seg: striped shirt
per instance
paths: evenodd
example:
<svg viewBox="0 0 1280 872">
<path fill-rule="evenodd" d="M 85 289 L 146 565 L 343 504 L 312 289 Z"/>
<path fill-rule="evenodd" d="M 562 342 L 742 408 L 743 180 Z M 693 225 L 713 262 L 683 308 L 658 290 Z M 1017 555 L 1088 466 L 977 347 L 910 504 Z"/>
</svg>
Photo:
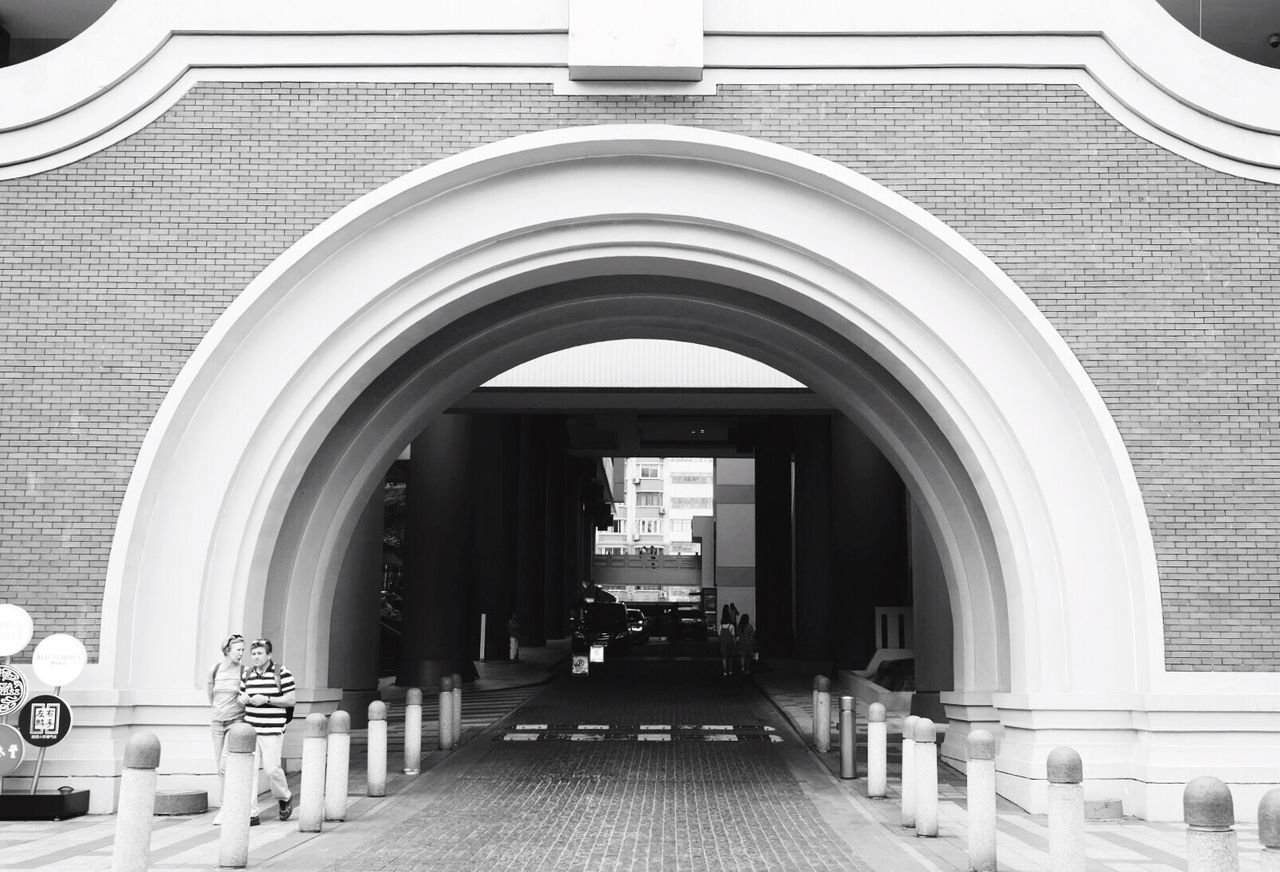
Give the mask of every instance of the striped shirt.
<svg viewBox="0 0 1280 872">
<path fill-rule="evenodd" d="M 257 695 L 261 695 L 271 698 L 278 698 L 295 691 L 295 683 L 292 674 L 286 669 L 268 661 L 260 670 L 252 668 L 245 671 L 240 683 L 241 691 L 248 694 L 250 698 Z M 245 721 L 252 726 L 259 735 L 282 735 L 286 725 L 286 712 L 284 707 L 269 704 L 261 706 L 245 704 Z M 277 669 L 279 673 L 279 681 L 277 685 Z"/>
</svg>

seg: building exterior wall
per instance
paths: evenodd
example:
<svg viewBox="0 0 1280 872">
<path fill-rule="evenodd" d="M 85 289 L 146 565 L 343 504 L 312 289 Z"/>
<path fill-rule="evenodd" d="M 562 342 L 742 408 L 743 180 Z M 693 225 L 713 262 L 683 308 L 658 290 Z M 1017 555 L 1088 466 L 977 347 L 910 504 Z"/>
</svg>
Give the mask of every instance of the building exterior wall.
<svg viewBox="0 0 1280 872">
<path fill-rule="evenodd" d="M 1214 172 L 1163 150 L 1128 132 L 1076 87 L 1027 85 L 737 86 L 699 97 L 565 97 L 539 85 L 467 84 L 412 85 L 223 83 L 198 86 L 145 131 L 66 168 L 0 183 L 0 250 L 4 251 L 6 385 L 3 569 L 9 597 L 34 612 L 39 630 L 76 632 L 95 654 L 101 582 L 119 502 L 143 434 L 183 362 L 229 301 L 288 244 L 361 193 L 417 166 L 494 139 L 536 129 L 635 120 L 712 126 L 786 144 L 852 167 L 908 197 L 961 232 L 1019 283 L 1070 344 L 1117 420 L 1142 486 L 1159 557 L 1169 670 L 1268 670 L 1280 652 L 1280 610 L 1256 607 L 1275 603 L 1280 505 L 1272 497 L 1280 477 L 1280 447 L 1265 434 L 1280 412 L 1280 369 L 1272 349 L 1280 317 L 1275 239 L 1280 230 L 1280 187 Z"/>
</svg>

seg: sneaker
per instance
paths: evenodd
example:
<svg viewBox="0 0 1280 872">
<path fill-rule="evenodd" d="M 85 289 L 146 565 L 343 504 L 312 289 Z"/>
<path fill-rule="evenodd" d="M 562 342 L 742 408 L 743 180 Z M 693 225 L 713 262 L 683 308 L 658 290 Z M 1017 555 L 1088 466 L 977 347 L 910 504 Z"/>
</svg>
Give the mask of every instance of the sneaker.
<svg viewBox="0 0 1280 872">
<path fill-rule="evenodd" d="M 282 821 L 288 821 L 293 811 L 293 806 L 292 797 L 278 802 L 279 808 L 279 819 Z"/>
<path fill-rule="evenodd" d="M 257 815 L 253 815 L 250 819 L 250 827 L 259 826 L 261 823 L 260 817 Z"/>
</svg>

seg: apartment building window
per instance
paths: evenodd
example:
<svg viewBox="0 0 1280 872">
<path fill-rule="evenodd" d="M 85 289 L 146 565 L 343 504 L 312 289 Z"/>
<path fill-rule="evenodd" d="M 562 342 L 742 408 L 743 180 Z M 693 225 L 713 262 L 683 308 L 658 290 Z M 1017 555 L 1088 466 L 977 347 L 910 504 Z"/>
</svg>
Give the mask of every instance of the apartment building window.
<svg viewBox="0 0 1280 872">
<path fill-rule="evenodd" d="M 670 501 L 670 507 L 674 509 L 711 509 L 713 502 L 711 498 L 690 497 L 681 497 L 673 496 Z"/>
<path fill-rule="evenodd" d="M 660 470 L 658 466 L 650 465 L 642 465 L 640 469 L 640 477 L 647 479 L 655 479 L 660 477 Z"/>
<path fill-rule="evenodd" d="M 670 481 L 674 484 L 712 484 L 712 475 L 701 473 L 673 473 L 670 477 Z"/>
<path fill-rule="evenodd" d="M 655 534 L 660 532 L 660 527 L 661 521 L 658 519 L 638 519 L 639 532 L 643 534 Z"/>
<path fill-rule="evenodd" d="M 641 492 L 636 494 L 636 506 L 662 506 L 662 492 Z"/>
</svg>

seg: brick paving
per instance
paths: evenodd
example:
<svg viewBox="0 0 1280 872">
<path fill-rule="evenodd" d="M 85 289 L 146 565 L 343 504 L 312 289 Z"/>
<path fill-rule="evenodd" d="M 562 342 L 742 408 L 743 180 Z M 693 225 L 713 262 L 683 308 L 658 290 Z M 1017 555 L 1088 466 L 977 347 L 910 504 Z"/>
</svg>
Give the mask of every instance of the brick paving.
<svg viewBox="0 0 1280 872">
<path fill-rule="evenodd" d="M 664 743 L 637 741 L 490 742 L 473 744 L 469 764 L 451 778 L 424 782 L 401 800 L 401 814 L 371 834 L 364 846 L 323 868 L 394 870 L 671 870 L 856 870 L 869 868 L 829 825 L 775 742 L 686 741 Z M 782 727 L 779 714 L 746 678 L 723 679 L 714 661 L 677 663 L 635 662 L 608 664 L 585 679 L 562 676 L 520 708 L 519 721 L 529 723 L 716 725 L 758 730 Z"/>
</svg>

